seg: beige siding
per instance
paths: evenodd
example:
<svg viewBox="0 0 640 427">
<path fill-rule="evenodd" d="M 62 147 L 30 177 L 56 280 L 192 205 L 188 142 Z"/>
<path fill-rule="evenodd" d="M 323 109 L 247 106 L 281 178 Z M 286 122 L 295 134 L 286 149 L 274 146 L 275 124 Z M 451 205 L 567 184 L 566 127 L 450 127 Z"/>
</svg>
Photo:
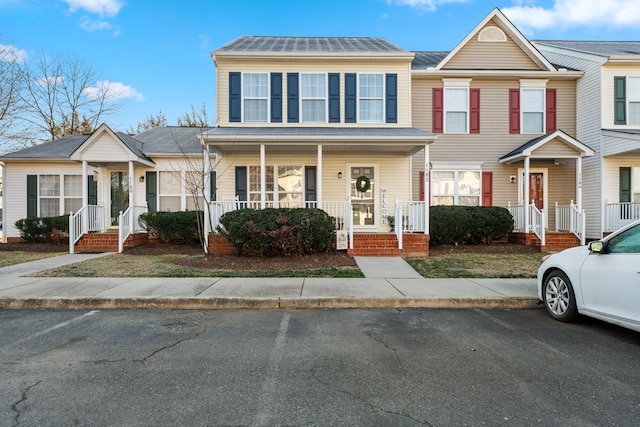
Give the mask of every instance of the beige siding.
<svg viewBox="0 0 640 427">
<path fill-rule="evenodd" d="M 283 123 L 251 123 L 243 125 L 258 126 L 292 126 L 296 127 L 305 126 L 315 127 L 320 126 L 336 127 L 337 123 L 320 124 L 316 123 L 287 123 L 287 95 L 286 74 L 311 72 L 318 73 L 340 73 L 341 87 L 340 105 L 341 121 L 340 126 L 359 127 L 406 127 L 411 126 L 410 93 L 411 76 L 409 62 L 378 61 L 367 62 L 345 61 L 338 62 L 326 61 L 287 62 L 266 60 L 246 62 L 223 60 L 218 60 L 217 67 L 217 105 L 218 123 L 222 126 L 241 126 L 241 123 L 230 123 L 228 115 L 229 72 L 283 72 Z M 360 124 L 344 123 L 344 73 L 396 73 L 398 77 L 398 124 L 379 123 L 375 124 L 367 123 Z"/>
<path fill-rule="evenodd" d="M 562 142 L 563 141 L 554 140 L 550 141 L 541 147 L 533 151 L 532 156 L 548 158 L 572 158 L 576 157 L 576 153 L 575 149 Z"/>
<path fill-rule="evenodd" d="M 464 45 L 446 65 L 443 69 L 464 69 L 469 70 L 473 69 L 494 70 L 498 69 L 507 70 L 538 70 L 541 68 L 507 35 L 507 42 L 479 42 L 477 34 Z M 492 20 L 488 25 L 495 25 Z"/>
<path fill-rule="evenodd" d="M 103 162 L 106 161 L 127 161 L 129 158 L 130 152 L 121 144 L 116 141 L 108 134 L 104 133 L 91 144 L 83 153 L 83 158 L 89 160 L 94 160 Z"/>
</svg>

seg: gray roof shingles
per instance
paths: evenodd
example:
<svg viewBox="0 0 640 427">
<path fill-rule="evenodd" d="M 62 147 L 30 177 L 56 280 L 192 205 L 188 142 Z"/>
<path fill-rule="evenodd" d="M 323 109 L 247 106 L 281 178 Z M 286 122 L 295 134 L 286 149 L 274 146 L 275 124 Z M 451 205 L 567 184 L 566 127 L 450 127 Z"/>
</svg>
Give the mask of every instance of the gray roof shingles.
<svg viewBox="0 0 640 427">
<path fill-rule="evenodd" d="M 292 37 L 270 36 L 241 36 L 224 45 L 213 52 L 214 54 L 223 53 L 340 53 L 351 54 L 364 53 L 409 53 L 404 50 L 382 38 L 360 37 Z"/>
<path fill-rule="evenodd" d="M 636 56 L 640 55 L 640 41 L 580 41 L 558 40 L 533 40 L 533 43 L 547 46 L 573 50 L 579 52 L 587 53 L 606 57 L 617 56 Z"/>
</svg>

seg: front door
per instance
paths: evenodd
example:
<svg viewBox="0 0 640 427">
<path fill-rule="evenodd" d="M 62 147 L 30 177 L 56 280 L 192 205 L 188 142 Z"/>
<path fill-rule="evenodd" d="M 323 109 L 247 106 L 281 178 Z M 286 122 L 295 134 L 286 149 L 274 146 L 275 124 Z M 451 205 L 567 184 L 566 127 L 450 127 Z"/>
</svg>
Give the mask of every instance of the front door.
<svg viewBox="0 0 640 427">
<path fill-rule="evenodd" d="M 529 184 L 530 196 L 528 202 L 534 201 L 533 202 L 538 210 L 544 209 L 544 196 L 543 173 L 539 172 L 534 172 L 529 174 Z"/>
<path fill-rule="evenodd" d="M 120 172 L 112 171 L 110 174 L 110 189 L 111 205 L 110 214 L 111 217 L 110 226 L 118 226 L 119 214 L 129 208 L 129 172 Z"/>
<path fill-rule="evenodd" d="M 350 196 L 353 209 L 353 223 L 354 227 L 364 227 L 368 226 L 373 227 L 376 221 L 376 209 L 375 196 L 376 192 L 375 173 L 374 166 L 352 166 L 350 169 Z"/>
</svg>

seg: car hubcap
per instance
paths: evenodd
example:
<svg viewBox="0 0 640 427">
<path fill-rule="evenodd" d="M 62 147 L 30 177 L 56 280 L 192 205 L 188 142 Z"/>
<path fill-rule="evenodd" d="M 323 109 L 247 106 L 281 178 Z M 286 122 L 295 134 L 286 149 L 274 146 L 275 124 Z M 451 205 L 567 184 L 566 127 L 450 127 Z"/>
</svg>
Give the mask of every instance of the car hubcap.
<svg viewBox="0 0 640 427">
<path fill-rule="evenodd" d="M 553 277 L 547 282 L 546 291 L 546 304 L 550 311 L 557 315 L 562 315 L 567 311 L 569 304 L 569 291 L 566 283 L 560 277 Z"/>
</svg>

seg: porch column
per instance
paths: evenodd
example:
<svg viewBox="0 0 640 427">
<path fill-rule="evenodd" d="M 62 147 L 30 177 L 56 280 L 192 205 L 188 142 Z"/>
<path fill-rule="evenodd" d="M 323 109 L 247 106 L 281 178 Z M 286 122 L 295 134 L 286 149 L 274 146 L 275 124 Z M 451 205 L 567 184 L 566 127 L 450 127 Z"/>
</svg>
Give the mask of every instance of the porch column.
<svg viewBox="0 0 640 427">
<path fill-rule="evenodd" d="M 203 206 L 204 252 L 208 253 L 209 234 L 211 230 L 211 218 L 210 209 L 211 197 L 210 199 L 211 191 L 211 178 L 210 180 L 211 169 L 210 156 L 208 147 L 205 143 L 203 153 L 203 168 L 204 174 L 203 178 L 204 206 Z"/>
<path fill-rule="evenodd" d="M 319 144 L 317 148 L 317 154 L 316 187 L 316 196 L 317 208 L 322 209 L 322 178 L 323 174 L 322 169 L 323 169 L 322 165 L 322 161 L 323 155 L 322 145 Z"/>
<path fill-rule="evenodd" d="M 578 209 L 582 210 L 582 158 L 581 156 L 576 159 L 576 204 Z"/>
<path fill-rule="evenodd" d="M 530 219 L 530 211 L 529 213 L 530 197 L 529 193 L 530 191 L 529 173 L 530 169 L 530 157 L 526 156 L 524 160 L 524 185 L 523 194 L 524 202 L 525 210 L 524 208 L 525 229 L 525 233 L 529 233 Z"/>
<path fill-rule="evenodd" d="M 261 186 L 261 201 L 260 203 L 261 209 L 265 209 L 266 205 L 266 162 L 265 145 L 261 143 L 260 148 L 260 154 Z M 274 175 L 275 173 L 278 171 L 274 171 Z M 275 175 L 274 178 L 275 180 Z"/>
<path fill-rule="evenodd" d="M 82 162 L 82 207 L 86 208 L 82 218 L 82 233 L 88 232 L 88 217 L 89 213 L 88 202 L 88 163 L 85 159 Z"/>
<path fill-rule="evenodd" d="M 430 199 L 429 195 L 430 193 L 429 166 L 430 162 L 429 149 L 429 145 L 425 145 L 424 152 L 424 187 L 425 201 L 424 205 L 425 213 L 424 211 L 425 219 L 425 229 L 424 234 L 429 234 L 429 215 Z M 402 218 L 396 218 L 396 223 L 397 225 L 399 220 L 402 225 Z"/>
<path fill-rule="evenodd" d="M 129 206 L 132 207 L 135 205 L 135 178 L 134 173 L 135 175 L 134 165 L 133 161 L 129 161 Z"/>
</svg>

